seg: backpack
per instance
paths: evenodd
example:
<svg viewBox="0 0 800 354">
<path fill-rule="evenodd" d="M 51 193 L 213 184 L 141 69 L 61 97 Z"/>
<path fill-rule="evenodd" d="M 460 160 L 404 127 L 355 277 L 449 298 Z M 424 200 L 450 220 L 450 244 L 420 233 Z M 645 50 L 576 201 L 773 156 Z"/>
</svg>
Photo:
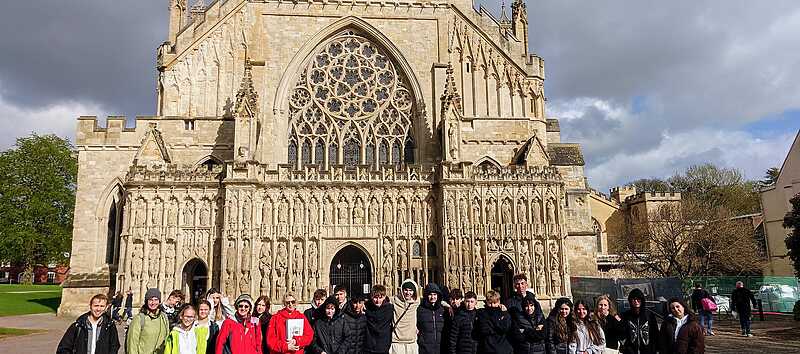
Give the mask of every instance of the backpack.
<svg viewBox="0 0 800 354">
<path fill-rule="evenodd" d="M 717 309 L 717 304 L 713 302 L 710 298 L 706 297 L 706 298 L 701 299 L 701 303 L 703 310 L 710 312 L 716 311 Z"/>
</svg>

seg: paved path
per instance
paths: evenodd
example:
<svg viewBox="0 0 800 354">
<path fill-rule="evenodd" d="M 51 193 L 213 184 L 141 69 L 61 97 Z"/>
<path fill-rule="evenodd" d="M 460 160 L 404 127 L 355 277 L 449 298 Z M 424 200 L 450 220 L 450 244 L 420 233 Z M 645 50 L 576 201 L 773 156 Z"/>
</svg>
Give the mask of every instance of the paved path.
<svg viewBox="0 0 800 354">
<path fill-rule="evenodd" d="M 0 317 L 0 327 L 6 327 L 28 329 L 40 329 L 46 332 L 28 335 L 9 337 L 0 340 L 0 353 L 11 354 L 36 354 L 55 353 L 55 350 L 65 330 L 74 319 L 68 319 L 61 317 L 57 317 L 51 313 L 46 314 L 41 314 Z"/>
</svg>

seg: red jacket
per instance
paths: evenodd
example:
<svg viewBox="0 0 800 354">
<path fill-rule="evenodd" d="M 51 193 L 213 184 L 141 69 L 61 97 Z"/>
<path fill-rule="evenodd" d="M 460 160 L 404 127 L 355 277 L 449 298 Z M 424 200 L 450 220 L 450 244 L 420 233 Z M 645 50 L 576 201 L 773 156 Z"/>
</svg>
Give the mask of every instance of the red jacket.
<svg viewBox="0 0 800 354">
<path fill-rule="evenodd" d="M 249 317 L 244 324 L 231 318 L 225 319 L 218 335 L 216 342 L 215 354 L 223 354 L 223 349 L 226 342 L 230 342 L 230 348 L 232 353 L 243 354 L 262 354 L 261 341 L 261 331 L 259 325 L 258 318 L 254 317 Z"/>
<path fill-rule="evenodd" d="M 271 354 L 281 354 L 286 353 L 303 354 L 305 348 L 311 344 L 314 336 L 313 330 L 308 321 L 302 312 L 296 310 L 290 313 L 284 308 L 273 315 L 269 323 L 269 327 L 267 333 L 267 344 Z M 303 327 L 303 335 L 293 337 L 300 348 L 298 351 L 289 351 L 287 347 L 286 334 L 286 321 L 289 319 L 302 319 L 304 324 Z"/>
</svg>

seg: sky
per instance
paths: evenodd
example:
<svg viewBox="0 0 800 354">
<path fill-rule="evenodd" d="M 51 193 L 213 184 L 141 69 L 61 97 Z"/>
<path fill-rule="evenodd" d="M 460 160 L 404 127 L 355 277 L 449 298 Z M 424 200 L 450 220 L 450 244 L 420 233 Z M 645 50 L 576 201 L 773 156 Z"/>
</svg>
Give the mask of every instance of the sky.
<svg viewBox="0 0 800 354">
<path fill-rule="evenodd" d="M 531 50 L 545 59 L 547 115 L 561 120 L 562 141 L 581 143 L 590 185 L 600 191 L 640 178 L 667 177 L 692 165 L 708 162 L 739 169 L 749 178 L 761 178 L 768 167 L 780 166 L 800 126 L 800 4 L 795 0 L 759 2 L 741 0 L 619 1 L 527 0 Z M 156 91 L 155 50 L 167 35 L 167 0 L 130 1 L 122 3 L 103 0 L 43 1 L 9 1 L 0 13 L 0 120 L 0 150 L 12 146 L 16 138 L 32 133 L 54 133 L 73 140 L 78 115 L 155 115 Z M 485 0 L 475 3 L 499 15 L 501 2 Z"/>
</svg>

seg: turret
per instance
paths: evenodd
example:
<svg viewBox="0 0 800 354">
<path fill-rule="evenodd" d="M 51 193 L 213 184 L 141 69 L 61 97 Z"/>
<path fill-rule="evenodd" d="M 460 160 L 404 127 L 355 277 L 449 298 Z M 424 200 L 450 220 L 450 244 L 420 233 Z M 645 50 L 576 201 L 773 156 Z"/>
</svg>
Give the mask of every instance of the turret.
<svg viewBox="0 0 800 354">
<path fill-rule="evenodd" d="M 186 0 L 169 0 L 169 30 L 168 41 L 170 45 L 174 46 L 176 42 L 178 33 L 183 26 L 186 18 Z"/>
<path fill-rule="evenodd" d="M 526 5 L 523 0 L 513 0 L 511 7 L 512 15 L 511 24 L 515 38 L 522 39 L 524 45 L 526 56 L 529 52 L 528 41 L 528 26 Z"/>
<path fill-rule="evenodd" d="M 508 16 L 507 16 L 505 7 L 505 3 L 503 2 L 501 6 L 501 15 L 499 21 L 501 32 L 505 34 L 505 33 L 509 32 L 512 28 L 512 23 Z"/>
</svg>

